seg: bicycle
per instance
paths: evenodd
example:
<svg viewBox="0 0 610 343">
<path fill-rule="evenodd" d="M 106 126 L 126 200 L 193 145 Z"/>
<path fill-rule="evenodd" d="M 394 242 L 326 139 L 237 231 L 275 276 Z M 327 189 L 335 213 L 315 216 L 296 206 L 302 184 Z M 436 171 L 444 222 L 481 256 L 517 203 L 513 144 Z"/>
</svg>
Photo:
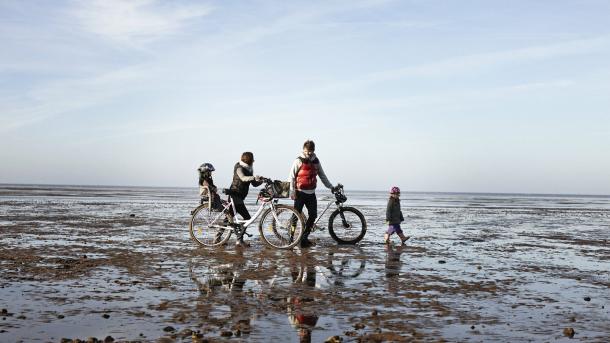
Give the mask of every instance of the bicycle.
<svg viewBox="0 0 610 343">
<path fill-rule="evenodd" d="M 367 228 L 366 221 L 363 214 L 357 209 L 353 207 L 342 206 L 347 200 L 343 190 L 343 185 L 339 184 L 331 191 L 335 199 L 330 200 L 320 215 L 316 219 L 310 232 L 321 231 L 326 229 L 317 225 L 320 220 L 334 202 L 337 207 L 330 215 L 328 225 L 328 230 L 331 237 L 340 244 L 355 244 L 364 238 Z M 335 219 L 340 216 L 340 223 L 336 224 Z"/>
<path fill-rule="evenodd" d="M 234 232 L 238 240 L 245 235 L 251 237 L 251 234 L 246 233 L 246 229 L 261 216 L 258 227 L 261 239 L 268 246 L 279 249 L 291 249 L 299 243 L 304 231 L 304 221 L 300 213 L 291 206 L 278 204 L 279 198 L 287 197 L 286 183 L 264 178 L 265 187 L 258 193 L 257 202 L 262 202 L 253 216 L 248 220 L 237 219 L 232 213 L 237 213 L 232 199 L 233 193 L 227 189 L 222 192 L 228 195 L 228 201 L 217 207 L 213 206 L 213 198 L 202 199 L 201 204 L 191 212 L 191 218 L 189 228 L 191 238 L 200 245 L 208 247 L 219 246 L 225 244 Z"/>
</svg>

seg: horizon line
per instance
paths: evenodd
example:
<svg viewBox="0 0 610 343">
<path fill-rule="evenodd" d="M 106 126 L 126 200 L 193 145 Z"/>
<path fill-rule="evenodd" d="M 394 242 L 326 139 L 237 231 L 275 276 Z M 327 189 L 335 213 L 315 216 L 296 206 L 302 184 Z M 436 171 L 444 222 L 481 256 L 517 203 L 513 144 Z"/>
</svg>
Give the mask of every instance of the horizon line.
<svg viewBox="0 0 610 343">
<path fill-rule="evenodd" d="M 575 196 L 598 197 L 610 197 L 610 194 L 568 193 L 538 193 L 516 192 L 497 192 L 491 191 L 487 192 L 467 191 L 429 191 L 413 190 L 403 192 L 403 193 L 426 194 L 475 194 L 488 195 L 492 194 L 511 195 L 523 195 L 554 196 Z M 59 186 L 86 187 L 127 188 L 181 188 L 186 189 L 193 188 L 197 188 L 197 186 L 152 186 L 148 185 L 144 186 L 140 185 L 109 185 L 101 184 L 97 185 L 93 184 L 69 184 L 47 183 L 6 183 L 0 182 L 0 186 Z M 361 192 L 371 192 L 388 193 L 387 191 L 379 190 L 355 189 L 350 191 Z M 324 187 L 323 190 L 327 190 Z"/>
</svg>

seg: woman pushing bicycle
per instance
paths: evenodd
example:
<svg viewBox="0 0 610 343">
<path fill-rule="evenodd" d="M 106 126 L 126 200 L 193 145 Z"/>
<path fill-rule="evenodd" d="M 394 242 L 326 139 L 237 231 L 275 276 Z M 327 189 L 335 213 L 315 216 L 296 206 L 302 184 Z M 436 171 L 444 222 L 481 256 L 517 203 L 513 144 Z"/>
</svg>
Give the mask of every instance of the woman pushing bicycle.
<svg viewBox="0 0 610 343">
<path fill-rule="evenodd" d="M 254 176 L 253 168 L 254 158 L 252 152 L 244 152 L 241 156 L 241 160 L 234 165 L 233 178 L 230 188 L 229 188 L 236 210 L 244 220 L 249 220 L 251 217 L 245 205 L 244 201 L 249 191 L 250 184 L 258 188 L 263 182 L 264 178 L 260 176 Z M 239 246 L 247 246 L 250 244 L 244 243 L 243 236 L 237 240 L 236 245 Z M 235 214 L 231 210 L 233 217 Z"/>
<path fill-rule="evenodd" d="M 260 218 L 258 225 L 259 237 L 267 246 L 278 249 L 292 249 L 300 242 L 305 226 L 303 218 L 298 211 L 291 206 L 278 204 L 278 199 L 288 197 L 288 186 L 283 182 L 253 175 L 253 164 L 254 160 L 252 152 L 244 152 L 241 157 L 241 161 L 235 164 L 232 183 L 229 189 L 222 190 L 230 197 L 217 208 L 212 206 L 212 201 L 209 197 L 202 200 L 201 205 L 191 211 L 191 220 L 189 226 L 189 232 L 192 239 L 201 246 L 212 247 L 224 245 L 234 233 L 237 238 L 237 246 L 249 246 L 243 240 L 244 235 L 251 236 L 245 232 L 247 228 Z M 264 188 L 260 190 L 257 199 L 258 208 L 252 217 L 245 206 L 244 201 L 247 195 L 251 184 L 255 187 L 265 183 Z M 236 218 L 236 214 L 240 214 L 243 219 Z"/>
<path fill-rule="evenodd" d="M 315 143 L 308 139 L 303 145 L 303 150 L 300 156 L 294 162 L 290 171 L 291 189 L 291 197 L 294 201 L 294 206 L 297 211 L 302 212 L 304 206 L 307 208 L 308 214 L 305 231 L 301 240 L 300 246 L 304 248 L 312 245 L 308 238 L 317 216 L 317 200 L 315 192 L 317 184 L 317 177 L 319 176 L 323 184 L 333 192 L 335 188 L 329 180 L 323 170 L 320 162 L 315 153 Z"/>
</svg>

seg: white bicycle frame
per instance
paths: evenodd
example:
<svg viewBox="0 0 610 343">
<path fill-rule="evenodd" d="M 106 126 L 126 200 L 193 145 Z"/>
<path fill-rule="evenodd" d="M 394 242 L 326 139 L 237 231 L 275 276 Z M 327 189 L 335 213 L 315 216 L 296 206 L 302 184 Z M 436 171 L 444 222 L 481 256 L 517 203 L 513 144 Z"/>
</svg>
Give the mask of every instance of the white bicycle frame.
<svg viewBox="0 0 610 343">
<path fill-rule="evenodd" d="M 272 210 L 271 212 L 275 220 L 279 221 L 275 208 L 275 204 L 277 203 L 277 199 L 273 199 L 269 201 L 262 201 L 260 205 L 255 213 L 249 220 L 239 219 L 236 217 L 238 213 L 237 213 L 233 197 L 229 195 L 229 201 L 218 214 L 218 215 L 211 220 L 212 223 L 217 222 L 227 211 L 230 205 L 234 214 L 233 219 L 234 224 L 242 224 L 244 228 L 248 227 L 258 219 L 258 218 L 267 207 L 270 206 Z M 212 203 L 211 193 L 207 186 L 209 196 L 208 206 L 211 211 Z M 227 226 L 214 225 L 218 227 L 230 229 L 233 227 Z M 207 224 L 211 225 L 211 223 Z"/>
</svg>

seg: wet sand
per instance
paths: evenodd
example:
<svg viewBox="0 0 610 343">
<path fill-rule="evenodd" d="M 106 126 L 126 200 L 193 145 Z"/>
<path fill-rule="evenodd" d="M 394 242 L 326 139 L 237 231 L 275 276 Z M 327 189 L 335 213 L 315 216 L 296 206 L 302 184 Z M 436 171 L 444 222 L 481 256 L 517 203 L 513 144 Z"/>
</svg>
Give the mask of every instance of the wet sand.
<svg viewBox="0 0 610 343">
<path fill-rule="evenodd" d="M 344 342 L 414 341 L 419 342 L 522 342 L 610 341 L 610 211 L 602 208 L 567 208 L 409 207 L 409 194 L 403 200 L 407 233 L 412 237 L 405 246 L 382 244 L 384 202 L 352 200 L 366 215 L 370 230 L 358 246 L 337 246 L 325 230 L 313 233 L 317 246 L 306 250 L 280 251 L 267 248 L 257 238 L 256 228 L 249 228 L 251 248 L 237 249 L 232 238 L 229 245 L 216 249 L 200 248 L 188 238 L 189 213 L 198 200 L 164 192 L 164 197 L 135 196 L 133 191 L 110 191 L 53 189 L 33 191 L 29 188 L 0 186 L 0 342 L 58 342 L 65 339 L 161 342 L 202 341 L 323 342 L 335 335 Z"/>
</svg>

